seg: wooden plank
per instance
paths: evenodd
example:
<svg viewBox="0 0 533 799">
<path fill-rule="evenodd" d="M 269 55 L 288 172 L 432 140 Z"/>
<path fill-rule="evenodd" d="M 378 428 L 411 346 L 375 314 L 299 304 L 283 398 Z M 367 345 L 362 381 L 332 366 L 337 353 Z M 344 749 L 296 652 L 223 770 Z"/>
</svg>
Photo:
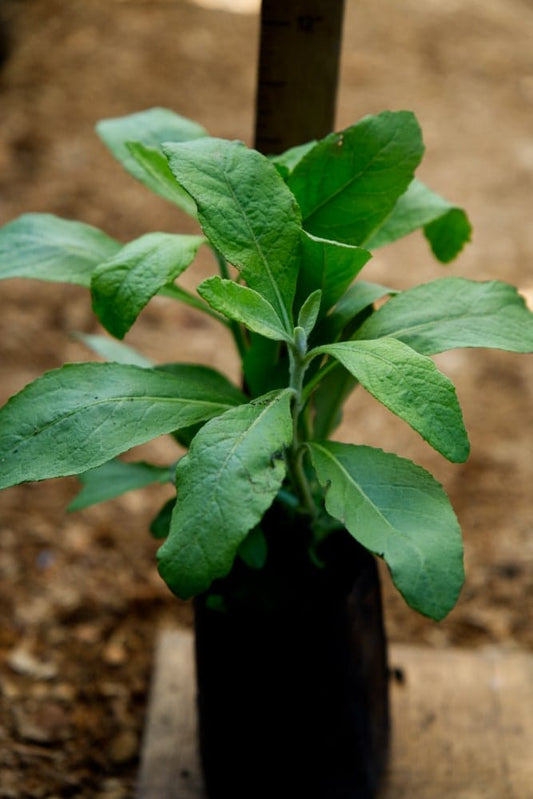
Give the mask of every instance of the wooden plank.
<svg viewBox="0 0 533 799">
<path fill-rule="evenodd" d="M 404 683 L 394 682 L 392 689 L 393 734 L 390 767 L 382 799 L 449 799 L 532 799 L 533 791 L 533 656 L 528 653 L 512 653 L 499 650 L 433 650 L 404 646 L 391 647 L 390 663 L 404 675 Z"/>
<path fill-rule="evenodd" d="M 138 792 L 139 799 L 203 799 L 204 795 L 196 744 L 197 727 L 196 722 L 193 635 L 187 630 L 167 630 L 160 636 L 155 657 L 155 663 L 143 743 Z"/>
<path fill-rule="evenodd" d="M 492 650 L 436 650 L 397 645 L 390 648 L 390 666 L 401 679 L 394 679 L 391 690 L 393 729 L 390 767 L 379 799 L 531 799 L 533 793 L 533 654 Z M 196 730 L 192 633 L 185 631 L 169 631 L 162 635 L 158 646 L 141 763 L 138 799 L 205 799 L 196 751 Z"/>
</svg>

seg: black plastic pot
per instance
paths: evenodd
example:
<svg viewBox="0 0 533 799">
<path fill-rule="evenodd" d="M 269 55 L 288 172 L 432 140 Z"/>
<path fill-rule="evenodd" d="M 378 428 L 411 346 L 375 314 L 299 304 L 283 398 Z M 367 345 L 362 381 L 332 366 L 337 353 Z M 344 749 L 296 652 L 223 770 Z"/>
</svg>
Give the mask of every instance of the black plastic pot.
<svg viewBox="0 0 533 799">
<path fill-rule="evenodd" d="M 200 751 L 208 799 L 297 799 L 372 799 L 387 760 L 389 729 L 388 675 L 379 581 L 375 560 L 344 529 L 332 533 L 319 550 L 321 565 L 309 558 L 309 530 L 297 519 L 290 519 L 281 507 L 272 508 L 263 522 L 269 545 L 267 565 L 255 573 L 238 561 L 230 575 L 195 601 L 197 678 Z"/>
</svg>

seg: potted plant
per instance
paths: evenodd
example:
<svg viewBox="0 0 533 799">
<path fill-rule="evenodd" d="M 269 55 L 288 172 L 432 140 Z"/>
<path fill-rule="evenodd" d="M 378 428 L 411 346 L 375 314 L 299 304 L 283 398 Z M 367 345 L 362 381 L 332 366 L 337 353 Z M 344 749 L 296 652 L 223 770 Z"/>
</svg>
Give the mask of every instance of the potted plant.
<svg viewBox="0 0 533 799">
<path fill-rule="evenodd" d="M 470 237 L 466 214 L 414 178 L 424 148 L 415 115 L 403 111 L 367 116 L 347 129 L 268 158 L 240 143 L 211 138 L 199 125 L 161 108 L 99 123 L 98 132 L 111 151 L 136 178 L 198 220 L 202 235 L 151 233 L 123 245 L 89 225 L 44 214 L 26 214 L 0 229 L 0 278 L 24 277 L 81 284 L 91 289 L 93 308 L 104 329 L 121 340 L 152 297 L 161 293 L 214 317 L 231 332 L 243 365 L 241 386 L 206 365 L 178 363 L 155 365 L 109 337 L 85 337 L 87 344 L 110 362 L 67 364 L 42 376 L 11 398 L 0 412 L 0 486 L 76 474 L 84 486 L 73 506 L 80 507 L 156 481 L 175 481 L 178 495 L 155 518 L 151 532 L 165 540 L 158 553 L 159 572 L 174 594 L 195 600 L 201 750 L 208 797 L 243 796 L 372 797 L 386 758 L 388 729 L 386 653 L 374 555 L 385 560 L 395 585 L 412 608 L 435 619 L 442 619 L 456 603 L 464 577 L 460 525 L 440 484 L 419 465 L 382 449 L 331 440 L 347 397 L 357 386 L 369 392 L 451 462 L 463 462 L 470 447 L 454 387 L 429 356 L 454 347 L 495 347 L 516 352 L 533 351 L 533 317 L 514 286 L 447 276 L 402 292 L 359 279 L 372 250 L 422 227 L 435 256 L 444 263 L 454 258 Z M 164 433 L 189 450 L 169 468 L 118 460 L 117 455 Z M 216 272 L 191 293 L 175 282 L 202 246 L 212 248 Z"/>
</svg>

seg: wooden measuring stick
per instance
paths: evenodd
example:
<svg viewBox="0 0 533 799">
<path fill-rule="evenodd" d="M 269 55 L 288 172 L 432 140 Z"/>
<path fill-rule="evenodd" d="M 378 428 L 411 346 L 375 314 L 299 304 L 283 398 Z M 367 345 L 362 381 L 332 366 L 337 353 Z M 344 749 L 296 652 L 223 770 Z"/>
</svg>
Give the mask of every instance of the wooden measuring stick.
<svg viewBox="0 0 533 799">
<path fill-rule="evenodd" d="M 261 37 L 257 91 L 255 147 L 265 154 L 277 154 L 293 146 L 325 135 L 333 129 L 334 123 L 344 5 L 344 0 L 263 0 L 261 14 Z"/>
</svg>

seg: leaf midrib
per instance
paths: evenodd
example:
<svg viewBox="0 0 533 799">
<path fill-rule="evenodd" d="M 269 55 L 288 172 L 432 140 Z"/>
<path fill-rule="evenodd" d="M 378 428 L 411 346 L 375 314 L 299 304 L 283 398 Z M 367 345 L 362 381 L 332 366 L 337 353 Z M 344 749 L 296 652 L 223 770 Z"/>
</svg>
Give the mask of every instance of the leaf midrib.
<svg viewBox="0 0 533 799">
<path fill-rule="evenodd" d="M 303 218 L 307 221 L 320 211 L 324 206 L 331 202 L 346 190 L 353 182 L 362 178 L 366 174 L 377 159 L 381 155 L 389 148 L 397 136 L 399 131 L 395 130 L 380 150 L 376 152 L 370 160 L 357 174 L 353 175 L 334 192 L 313 207 L 313 210 Z M 408 159 L 412 155 L 406 155 L 403 159 L 395 164 L 380 171 L 383 173 L 395 169 L 401 164 Z M 389 192 L 377 192 L 377 194 L 388 194 Z M 365 194 L 364 191 L 358 194 Z M 368 217 L 360 217 L 364 219 Z"/>
<path fill-rule="evenodd" d="M 277 283 L 274 279 L 270 265 L 265 255 L 258 239 L 253 229 L 246 213 L 237 195 L 231 182 L 227 168 L 227 156 L 223 173 L 228 189 L 239 210 L 266 271 L 271 285 L 274 291 L 275 296 L 283 317 L 282 321 L 286 326 L 286 330 L 290 331 L 290 321 Z"/>
<path fill-rule="evenodd" d="M 85 405 L 82 407 L 73 409 L 50 421 L 26 436 L 19 438 L 14 448 L 5 453 L 6 456 L 16 451 L 20 446 L 24 446 L 28 441 L 37 437 L 49 429 L 59 424 L 80 413 L 92 410 L 99 405 L 112 404 L 110 405 L 126 402 L 130 403 L 147 402 L 153 402 L 159 405 L 163 403 L 188 404 L 194 403 L 195 406 L 207 406 L 230 409 L 236 406 L 225 403 L 206 400 L 196 400 L 188 398 L 179 398 L 155 396 L 147 395 L 142 397 L 125 395 L 120 397 L 104 398 Z"/>
<path fill-rule="evenodd" d="M 422 568 L 427 572 L 426 563 L 426 559 L 421 551 L 415 547 L 409 536 L 400 529 L 393 526 L 389 520 L 384 516 L 381 510 L 377 507 L 372 499 L 367 495 L 363 489 L 350 474 L 339 459 L 317 442 L 313 442 L 312 446 L 320 450 L 347 479 L 357 492 L 368 502 L 372 509 L 393 535 L 401 539 L 416 555 Z M 381 556 L 384 557 L 384 552 Z"/>
</svg>

